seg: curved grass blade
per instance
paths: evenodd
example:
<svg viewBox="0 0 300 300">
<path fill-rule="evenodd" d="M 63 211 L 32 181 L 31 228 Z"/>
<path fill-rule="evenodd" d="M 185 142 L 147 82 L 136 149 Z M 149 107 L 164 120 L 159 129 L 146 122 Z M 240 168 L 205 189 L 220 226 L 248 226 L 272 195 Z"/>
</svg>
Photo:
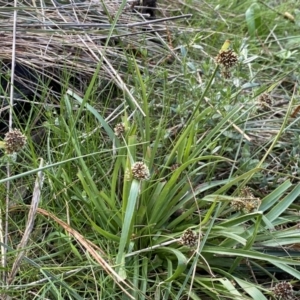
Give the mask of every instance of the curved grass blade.
<svg viewBox="0 0 300 300">
<path fill-rule="evenodd" d="M 177 267 L 174 273 L 170 277 L 165 280 L 165 282 L 169 282 L 175 279 L 183 273 L 186 268 L 188 260 L 187 259 L 178 249 L 164 247 L 159 249 L 159 252 L 164 251 L 164 252 L 168 252 L 175 255 L 177 258 L 178 262 Z"/>
<path fill-rule="evenodd" d="M 278 204 L 274 206 L 271 210 L 271 211 L 266 214 L 266 218 L 271 222 L 278 218 L 282 213 L 286 211 L 286 210 L 297 198 L 300 194 L 300 184 L 298 184 L 285 198 L 278 202 Z"/>
</svg>

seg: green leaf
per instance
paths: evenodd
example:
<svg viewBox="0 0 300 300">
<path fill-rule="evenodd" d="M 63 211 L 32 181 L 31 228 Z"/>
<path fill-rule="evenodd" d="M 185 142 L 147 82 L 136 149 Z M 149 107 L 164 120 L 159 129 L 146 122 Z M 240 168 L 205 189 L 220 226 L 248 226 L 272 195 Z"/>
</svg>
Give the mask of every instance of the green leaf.
<svg viewBox="0 0 300 300">
<path fill-rule="evenodd" d="M 283 264 L 279 262 L 273 262 L 273 264 L 282 270 L 294 277 L 298 279 L 299 281 L 300 279 L 300 272 L 294 268 L 285 264 Z"/>
<path fill-rule="evenodd" d="M 136 209 L 136 205 L 139 194 L 140 186 L 140 182 L 136 180 L 133 180 L 131 186 L 129 197 L 127 203 L 125 214 L 123 221 L 122 231 L 121 236 L 118 252 L 116 260 L 117 268 L 119 275 L 125 279 L 126 278 L 124 266 L 125 266 L 125 247 L 129 245 L 128 244 L 131 238 L 133 230 L 132 230 L 134 219 Z"/>
<path fill-rule="evenodd" d="M 146 298 L 147 288 L 147 284 L 148 284 L 147 280 L 142 280 L 141 279 L 140 287 L 141 293 L 140 298 L 141 300 L 145 300 Z M 142 276 L 144 276 L 144 274 L 148 274 L 149 273 L 149 269 L 148 269 L 150 265 L 148 257 L 143 257 L 142 262 Z M 143 279 L 143 277 L 141 278 Z"/>
<path fill-rule="evenodd" d="M 107 239 L 111 241 L 118 242 L 120 242 L 120 237 L 112 234 L 112 233 L 109 232 L 104 230 L 94 222 L 92 220 L 86 213 L 85 211 L 82 212 L 86 215 L 85 216 L 92 226 L 93 229 Z"/>
<path fill-rule="evenodd" d="M 251 233 L 251 235 L 248 239 L 246 244 L 244 247 L 245 250 L 247 250 L 251 248 L 253 244 L 258 233 L 262 218 L 262 215 L 258 215 L 254 223 L 254 229 Z M 237 257 L 232 265 L 232 266 L 230 269 L 230 273 L 233 272 L 240 263 L 242 259 L 241 257 Z"/>
<path fill-rule="evenodd" d="M 260 211 L 257 212 L 255 212 L 243 215 L 227 221 L 220 223 L 219 226 L 231 228 L 231 227 L 236 226 L 242 224 L 251 220 L 254 220 L 254 218 L 262 214 L 261 213 Z"/>
<path fill-rule="evenodd" d="M 258 3 L 253 3 L 247 10 L 245 14 L 246 21 L 248 29 L 248 31 L 251 37 L 253 37 L 257 34 L 256 33 L 260 34 L 261 32 L 262 23 L 260 5 L 259 7 Z"/>
<path fill-rule="evenodd" d="M 181 275 L 185 270 L 187 265 L 188 260 L 187 259 L 178 249 L 164 247 L 160 248 L 159 248 L 158 252 L 164 251 L 162 252 L 168 252 L 175 255 L 176 256 L 178 261 L 176 270 L 175 271 L 170 277 L 165 280 L 165 282 L 169 282 L 175 279 Z"/>
<path fill-rule="evenodd" d="M 278 202 L 278 204 L 273 207 L 270 212 L 266 214 L 266 218 L 271 222 L 278 218 L 282 213 L 286 211 L 286 210 L 294 201 L 300 194 L 300 184 L 298 184 L 286 197 Z"/>
<path fill-rule="evenodd" d="M 232 295 L 236 295 L 241 297 L 242 295 L 234 286 L 231 281 L 227 278 L 220 278 L 219 280 L 223 285 Z"/>
<path fill-rule="evenodd" d="M 273 54 L 275 55 L 275 56 L 282 59 L 289 59 L 293 57 L 298 52 L 297 50 L 291 51 L 290 51 L 286 49 L 283 49 Z"/>
<path fill-rule="evenodd" d="M 206 253 L 210 253 L 219 256 L 224 256 L 224 255 L 232 257 L 239 256 L 247 258 L 257 259 L 258 260 L 267 261 L 274 264 L 278 263 L 280 264 L 291 265 L 295 265 L 300 266 L 300 261 L 296 261 L 296 260 L 278 257 L 272 256 L 273 255 L 268 255 L 252 250 L 244 250 L 228 248 L 218 247 L 210 247 L 204 246 L 203 251 L 202 249 L 202 254 Z"/>
<path fill-rule="evenodd" d="M 248 282 L 236 277 L 232 276 L 234 280 L 238 283 L 240 287 L 242 287 L 244 291 L 250 295 L 254 300 L 267 300 L 267 299 L 256 286 Z"/>
<path fill-rule="evenodd" d="M 108 124 L 100 114 L 89 104 L 84 102 L 84 100 L 72 91 L 68 89 L 67 94 L 68 94 L 72 96 L 75 99 L 82 105 L 83 104 L 86 109 L 92 113 L 103 127 L 106 132 L 112 141 L 116 140 L 115 139 L 115 135 L 114 132 L 110 127 Z"/>
<path fill-rule="evenodd" d="M 275 206 L 274 205 L 278 200 L 285 192 L 288 188 L 290 188 L 292 184 L 291 183 L 288 179 L 268 195 L 264 198 L 262 199 L 262 203 L 259 208 L 259 211 L 265 212 L 267 210 L 271 207 Z"/>
</svg>

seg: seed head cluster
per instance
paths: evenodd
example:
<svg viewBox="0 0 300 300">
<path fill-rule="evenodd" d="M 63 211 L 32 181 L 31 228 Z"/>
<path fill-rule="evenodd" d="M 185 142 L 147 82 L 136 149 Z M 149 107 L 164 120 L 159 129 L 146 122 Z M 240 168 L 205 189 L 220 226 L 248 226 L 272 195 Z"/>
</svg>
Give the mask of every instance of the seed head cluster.
<svg viewBox="0 0 300 300">
<path fill-rule="evenodd" d="M 221 75 L 226 79 L 230 79 L 231 77 L 231 73 L 228 69 L 224 69 L 221 71 Z"/>
<path fill-rule="evenodd" d="M 221 67 L 221 72 L 222 76 L 226 79 L 228 79 L 232 76 L 231 75 L 230 69 L 234 67 L 237 63 L 238 61 L 238 57 L 236 53 L 231 49 L 226 49 L 228 50 L 220 50 L 218 54 L 215 58 L 215 62 Z"/>
<path fill-rule="evenodd" d="M 180 167 L 180 164 L 178 163 L 174 163 L 176 164 L 171 165 L 170 170 L 173 171 L 174 171 Z"/>
<path fill-rule="evenodd" d="M 150 175 L 150 173 L 148 167 L 142 162 L 135 162 L 132 166 L 131 171 L 132 177 L 137 180 L 141 181 L 149 179 Z"/>
<path fill-rule="evenodd" d="M 261 94 L 258 98 L 258 102 L 261 108 L 265 110 L 270 110 L 271 106 L 272 108 L 273 102 L 272 98 L 268 93 L 265 93 Z"/>
<path fill-rule="evenodd" d="M 5 150 L 7 154 L 12 154 L 12 153 L 20 151 L 26 144 L 26 136 L 23 135 L 20 130 L 16 129 L 15 129 L 11 131 L 10 131 L 5 134 L 4 143 L 5 141 Z"/>
<path fill-rule="evenodd" d="M 117 137 L 121 137 L 125 132 L 125 127 L 123 123 L 119 123 L 115 126 L 114 131 L 114 132 Z"/>
<path fill-rule="evenodd" d="M 288 282 L 285 281 L 277 283 L 273 289 L 273 292 L 276 299 L 281 300 L 290 300 L 294 298 L 293 295 L 293 286 Z"/>
<path fill-rule="evenodd" d="M 229 69 L 233 67 L 237 64 L 238 60 L 237 54 L 231 49 L 227 49 L 229 50 L 221 51 L 219 52 L 215 59 L 216 63 L 228 70 Z"/>
<path fill-rule="evenodd" d="M 254 196 L 251 188 L 247 186 L 246 186 L 242 188 L 240 192 L 239 196 L 243 198 L 252 198 L 250 199 L 254 198 Z"/>
<path fill-rule="evenodd" d="M 244 213 L 250 213 L 257 210 L 260 206 L 261 202 L 260 198 L 256 198 L 253 194 L 251 189 L 248 187 L 244 187 L 241 191 L 238 198 L 232 201 L 231 203 L 231 207 L 236 211 L 241 211 Z"/>
<path fill-rule="evenodd" d="M 190 247 L 192 247 L 196 245 L 198 240 L 198 236 L 190 229 L 187 229 L 183 234 L 181 237 L 181 241 L 180 239 L 181 244 Z"/>
</svg>

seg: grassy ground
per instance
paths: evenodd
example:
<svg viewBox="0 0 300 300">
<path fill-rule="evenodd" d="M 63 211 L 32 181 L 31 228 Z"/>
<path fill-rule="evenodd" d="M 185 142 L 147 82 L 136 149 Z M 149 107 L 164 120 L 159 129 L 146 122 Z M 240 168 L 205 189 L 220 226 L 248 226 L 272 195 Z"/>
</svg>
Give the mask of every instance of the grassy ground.
<svg viewBox="0 0 300 300">
<path fill-rule="evenodd" d="M 137 37 L 119 38 L 125 31 L 116 27 L 114 31 L 99 29 L 27 29 L 26 34 L 45 36 L 51 31 L 52 48 L 42 62 L 54 69 L 53 78 L 62 84 L 63 89 L 54 91 L 49 80 L 40 80 L 38 84 L 41 96 L 26 99 L 36 104 L 13 116 L 14 126 L 20 128 L 27 138 L 27 146 L 17 155 L 2 155 L 1 203 L 2 299 L 247 299 L 299 299 L 300 262 L 299 257 L 299 120 L 298 53 L 300 14 L 293 1 L 271 1 L 267 3 L 248 1 L 168 1 L 158 4 L 157 18 L 188 15 L 181 18 L 153 25 L 157 35 L 145 30 Z M 231 41 L 230 47 L 237 55 L 237 63 L 228 70 L 215 58 L 231 52 L 221 48 L 226 39 Z M 35 52 L 30 61 L 17 49 L 12 55 L 18 61 L 39 67 L 38 53 L 47 53 L 39 41 L 40 52 Z M 77 55 L 69 56 L 59 48 L 64 40 Z M 106 37 L 101 45 L 95 42 L 100 34 Z M 84 16 L 84 7 L 77 10 L 73 15 Z M 67 43 L 73 34 L 77 37 L 76 44 Z M 58 47 L 61 51 L 59 60 L 54 60 Z M 9 91 L 1 92 L 9 100 Z M 85 35 L 93 36 L 93 44 Z M 101 55 L 96 51 L 97 46 L 102 49 Z"/>
</svg>

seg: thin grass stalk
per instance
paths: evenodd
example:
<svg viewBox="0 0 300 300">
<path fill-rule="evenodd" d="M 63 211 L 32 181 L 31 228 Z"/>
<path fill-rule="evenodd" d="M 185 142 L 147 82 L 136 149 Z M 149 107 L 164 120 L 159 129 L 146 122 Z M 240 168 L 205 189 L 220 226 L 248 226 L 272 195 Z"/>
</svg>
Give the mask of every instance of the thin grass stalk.
<svg viewBox="0 0 300 300">
<path fill-rule="evenodd" d="M 25 177 L 29 175 L 35 174 L 40 171 L 53 168 L 64 164 L 70 162 L 78 160 L 80 158 L 86 158 L 92 156 L 99 155 L 107 152 L 111 152 L 111 150 L 106 150 L 108 151 L 102 151 L 91 153 L 77 157 L 73 157 L 69 159 L 63 160 L 65 161 L 60 161 L 56 163 L 51 164 L 31 170 L 21 173 L 15 175 L 7 178 L 0 179 L 0 184 L 8 181 L 13 180 L 20 178 Z"/>
<path fill-rule="evenodd" d="M 16 57 L 15 59 L 16 49 L 16 35 L 17 13 L 18 1 L 14 0 L 13 26 L 13 35 L 12 50 L 12 54 L 11 61 L 12 59 L 11 67 L 10 90 L 10 95 L 9 118 L 9 131 L 11 131 L 13 126 L 13 117 L 14 95 L 14 75 L 15 65 Z M 0 229 L 4 228 L 4 236 L 5 237 L 1 236 L 1 240 L 5 246 L 8 244 L 8 213 L 10 197 L 10 181 L 7 181 L 6 186 L 6 190 L 5 213 L 5 224 L 3 227 L 3 221 L 2 216 L 0 221 L 2 224 Z M 7 250 L 5 247 L 1 247 L 2 259 L 2 266 L 4 270 L 6 269 L 7 261 L 7 256 L 6 258 Z M 7 162 L 7 177 L 9 178 L 11 174 L 10 162 Z M 7 271 L 3 271 L 3 282 L 6 282 L 7 278 L 6 272 Z"/>
<path fill-rule="evenodd" d="M 13 115 L 14 95 L 14 74 L 16 58 L 16 31 L 17 15 L 17 11 L 18 1 L 16 0 L 14 0 L 14 5 L 13 24 L 13 36 L 12 51 L 11 73 L 10 92 L 10 97 L 9 124 L 9 130 L 12 130 L 13 120 L 12 121 Z"/>
</svg>

